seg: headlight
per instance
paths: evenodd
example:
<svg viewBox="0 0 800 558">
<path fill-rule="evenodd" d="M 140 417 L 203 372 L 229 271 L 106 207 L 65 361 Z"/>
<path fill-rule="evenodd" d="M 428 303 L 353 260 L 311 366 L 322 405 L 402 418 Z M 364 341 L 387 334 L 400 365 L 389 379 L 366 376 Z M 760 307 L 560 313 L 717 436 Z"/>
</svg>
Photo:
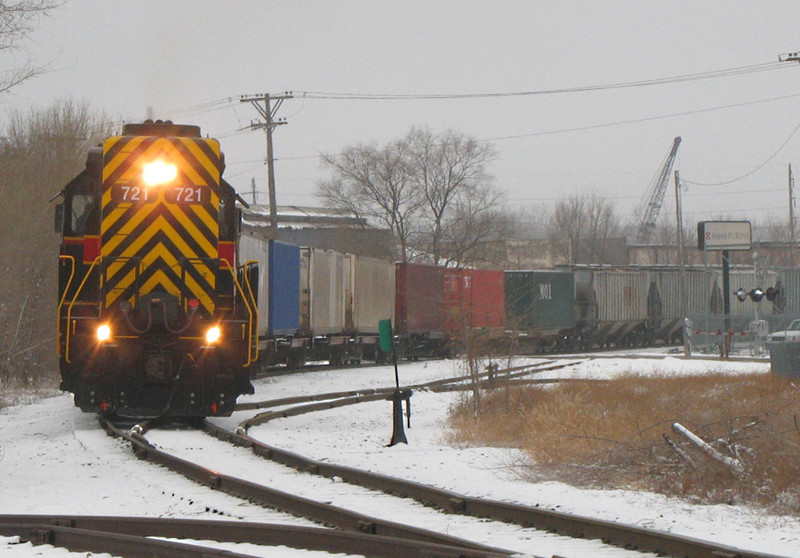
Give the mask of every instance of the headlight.
<svg viewBox="0 0 800 558">
<path fill-rule="evenodd" d="M 144 165 L 142 177 L 146 185 L 153 186 L 170 182 L 177 177 L 177 169 L 176 165 L 159 160 Z"/>
<path fill-rule="evenodd" d="M 111 335 L 111 331 L 110 326 L 106 324 L 103 324 L 97 327 L 96 334 L 98 342 L 102 342 L 107 341 Z"/>
<path fill-rule="evenodd" d="M 212 344 L 219 340 L 221 336 L 221 332 L 219 326 L 213 326 L 207 330 L 206 335 L 206 340 L 208 344 Z"/>
</svg>

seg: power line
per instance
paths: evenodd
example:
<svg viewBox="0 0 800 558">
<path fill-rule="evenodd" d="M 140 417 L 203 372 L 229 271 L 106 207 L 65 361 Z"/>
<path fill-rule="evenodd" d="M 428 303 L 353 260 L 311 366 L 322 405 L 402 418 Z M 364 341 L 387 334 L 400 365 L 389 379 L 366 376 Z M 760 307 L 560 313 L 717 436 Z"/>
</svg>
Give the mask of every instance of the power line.
<svg viewBox="0 0 800 558">
<path fill-rule="evenodd" d="M 683 179 L 682 182 L 689 184 L 703 186 L 717 186 L 730 184 L 741 180 L 754 174 L 766 166 L 788 143 L 800 128 L 800 122 L 793 130 L 787 138 L 773 154 L 757 167 L 745 174 L 733 179 L 721 182 L 711 183 L 704 183 Z"/>
<path fill-rule="evenodd" d="M 633 81 L 563 88 L 508 92 L 461 93 L 435 94 L 378 94 L 354 93 L 299 91 L 292 92 L 297 95 L 312 99 L 359 100 L 427 100 L 514 97 L 559 94 L 639 87 L 729 77 L 751 73 L 775 70 L 789 67 L 785 61 L 767 63 L 675 76 L 637 81 Z"/>
<path fill-rule="evenodd" d="M 478 139 L 479 142 L 499 141 L 559 134 L 632 124 L 703 113 L 729 109 L 758 104 L 778 101 L 800 97 L 800 93 L 788 95 L 711 107 L 675 113 L 611 122 L 576 127 L 542 131 Z M 321 158 L 322 154 L 286 157 L 275 158 L 276 161 L 315 159 Z"/>
<path fill-rule="evenodd" d="M 497 141 L 558 134 L 578 131 L 582 131 L 651 121 L 716 111 L 763 103 L 771 102 L 793 98 L 800 97 L 800 93 L 782 96 L 718 106 L 650 117 L 645 117 L 620 121 L 603 123 L 592 125 L 520 134 L 482 139 L 478 141 Z"/>
</svg>

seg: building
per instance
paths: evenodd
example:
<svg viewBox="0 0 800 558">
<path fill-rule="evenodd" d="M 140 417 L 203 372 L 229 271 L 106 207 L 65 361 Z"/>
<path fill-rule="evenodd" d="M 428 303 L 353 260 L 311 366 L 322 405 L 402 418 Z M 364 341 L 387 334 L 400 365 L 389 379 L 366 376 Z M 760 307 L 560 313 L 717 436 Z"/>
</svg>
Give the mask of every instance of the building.
<svg viewBox="0 0 800 558">
<path fill-rule="evenodd" d="M 292 206 L 277 206 L 278 240 L 295 245 L 334 250 L 344 253 L 350 253 L 362 256 L 388 260 L 393 260 L 392 239 L 390 231 L 370 225 L 366 220 L 343 210 Z M 249 233 L 268 238 L 271 230 L 269 206 L 252 204 L 247 208 L 242 207 L 242 229 Z"/>
</svg>

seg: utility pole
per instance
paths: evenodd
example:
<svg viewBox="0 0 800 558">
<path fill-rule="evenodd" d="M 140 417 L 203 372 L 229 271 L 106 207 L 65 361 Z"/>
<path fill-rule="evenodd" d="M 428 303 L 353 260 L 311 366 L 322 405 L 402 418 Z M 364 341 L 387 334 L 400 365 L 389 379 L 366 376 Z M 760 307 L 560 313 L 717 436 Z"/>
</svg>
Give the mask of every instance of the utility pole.
<svg viewBox="0 0 800 558">
<path fill-rule="evenodd" d="M 789 262 L 790 266 L 794 266 L 795 238 L 795 224 L 794 207 L 795 203 L 794 190 L 794 181 L 791 164 L 789 164 L 788 169 L 789 204 L 789 231 L 790 253 L 790 260 Z"/>
<path fill-rule="evenodd" d="M 687 331 L 687 312 L 688 314 L 686 291 L 684 261 L 683 227 L 682 220 L 682 206 L 680 192 L 679 170 L 675 170 L 674 175 L 676 206 L 676 213 L 678 244 L 678 253 L 680 281 L 680 295 L 681 315 L 684 321 L 683 328 L 683 333 L 684 353 L 687 357 L 691 356 L 691 348 L 689 342 Z"/>
<path fill-rule="evenodd" d="M 260 122 L 252 121 L 250 127 L 252 129 L 264 129 L 266 133 L 267 145 L 268 187 L 269 193 L 271 239 L 278 239 L 276 194 L 275 188 L 272 131 L 276 127 L 287 123 L 285 119 L 276 120 L 275 115 L 285 99 L 294 98 L 290 92 L 277 95 L 264 94 L 240 98 L 240 102 L 248 102 L 254 106 L 264 121 Z M 271 105 L 274 100 L 275 104 Z"/>
</svg>

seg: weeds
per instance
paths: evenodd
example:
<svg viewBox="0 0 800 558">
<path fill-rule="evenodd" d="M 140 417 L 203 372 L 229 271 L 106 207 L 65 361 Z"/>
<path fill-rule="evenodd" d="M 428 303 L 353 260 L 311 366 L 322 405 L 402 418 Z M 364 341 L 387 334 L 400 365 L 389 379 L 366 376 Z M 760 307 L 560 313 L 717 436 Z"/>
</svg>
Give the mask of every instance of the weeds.
<svg viewBox="0 0 800 558">
<path fill-rule="evenodd" d="M 784 377 L 759 374 L 719 374 L 674 378 L 630 375 L 611 381 L 518 388 L 508 393 L 501 389 L 483 396 L 480 415 L 476 417 L 468 395 L 450 411 L 450 442 L 521 448 L 531 457 L 524 471 L 533 479 L 558 479 L 581 486 L 650 490 L 703 503 L 755 504 L 779 513 L 800 515 L 800 388 Z M 739 471 L 713 459 L 671 428 L 677 421 L 725 456 L 742 464 Z"/>
</svg>

